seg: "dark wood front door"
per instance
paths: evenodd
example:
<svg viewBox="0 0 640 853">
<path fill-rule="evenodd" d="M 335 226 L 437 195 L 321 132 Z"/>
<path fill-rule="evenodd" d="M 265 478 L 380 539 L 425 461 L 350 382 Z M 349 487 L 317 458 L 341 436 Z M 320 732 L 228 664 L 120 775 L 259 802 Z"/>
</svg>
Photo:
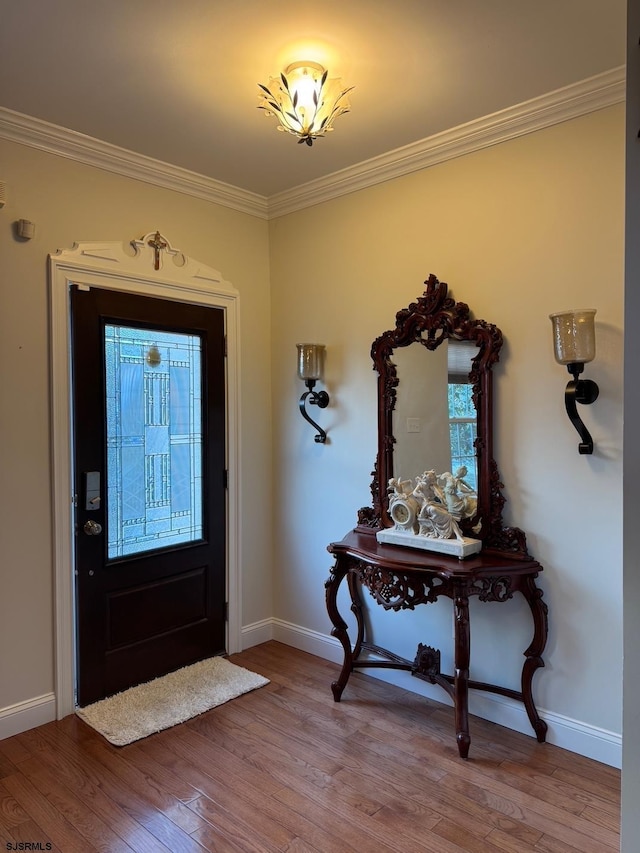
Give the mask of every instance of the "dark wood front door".
<svg viewBox="0 0 640 853">
<path fill-rule="evenodd" d="M 224 310 L 75 285 L 71 288 L 75 494 L 76 504 L 76 626 L 78 702 L 81 706 L 225 650 L 226 576 Z"/>
</svg>

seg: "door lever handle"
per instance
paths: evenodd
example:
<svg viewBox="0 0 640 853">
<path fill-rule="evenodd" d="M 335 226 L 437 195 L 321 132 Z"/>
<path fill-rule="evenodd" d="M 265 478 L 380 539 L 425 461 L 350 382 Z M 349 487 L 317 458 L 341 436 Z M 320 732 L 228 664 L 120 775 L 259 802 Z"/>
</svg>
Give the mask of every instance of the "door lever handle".
<svg viewBox="0 0 640 853">
<path fill-rule="evenodd" d="M 99 535 L 102 531 L 102 525 L 94 520 L 90 519 L 83 524 L 83 529 L 86 535 L 93 536 Z"/>
</svg>

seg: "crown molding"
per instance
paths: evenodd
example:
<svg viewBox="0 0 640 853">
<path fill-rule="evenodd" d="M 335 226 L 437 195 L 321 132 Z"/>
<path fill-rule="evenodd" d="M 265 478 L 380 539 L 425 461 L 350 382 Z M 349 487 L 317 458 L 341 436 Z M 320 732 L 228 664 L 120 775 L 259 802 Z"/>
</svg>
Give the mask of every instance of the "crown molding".
<svg viewBox="0 0 640 853">
<path fill-rule="evenodd" d="M 267 200 L 264 196 L 241 189 L 180 167 L 151 158 L 94 138 L 0 106 L 0 137 L 15 142 L 104 170 L 192 196 L 264 219 L 268 217 Z"/>
<path fill-rule="evenodd" d="M 477 151 L 622 102 L 625 98 L 625 65 L 418 141 L 267 198 L 177 166 L 172 165 L 21 113 L 0 107 L 0 137 L 108 171 L 189 195 L 263 219 L 273 219 Z"/>
<path fill-rule="evenodd" d="M 268 198 L 268 218 L 272 219 L 453 159 L 625 101 L 625 65 L 614 69 L 410 144 Z"/>
</svg>

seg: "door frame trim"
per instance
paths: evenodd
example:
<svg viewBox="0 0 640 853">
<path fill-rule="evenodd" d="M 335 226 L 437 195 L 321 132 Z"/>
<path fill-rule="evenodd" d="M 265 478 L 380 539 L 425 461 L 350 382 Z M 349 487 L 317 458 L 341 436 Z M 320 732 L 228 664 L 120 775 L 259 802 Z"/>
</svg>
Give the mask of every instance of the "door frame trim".
<svg viewBox="0 0 640 853">
<path fill-rule="evenodd" d="M 227 649 L 228 654 L 241 651 L 240 504 L 240 480 L 239 293 L 217 270 L 188 257 L 161 238 L 166 245 L 162 251 L 154 250 L 153 241 L 159 232 L 150 233 L 128 245 L 117 242 L 81 242 L 49 256 L 50 339 L 52 459 L 52 505 L 54 585 L 55 675 L 56 715 L 59 720 L 75 711 L 75 691 L 74 560 L 73 461 L 71 361 L 70 285 L 97 287 L 223 309 L 225 313 L 226 359 L 226 408 L 227 416 L 226 461 L 228 473 L 227 504 L 227 552 L 226 581 L 228 606 Z"/>
</svg>

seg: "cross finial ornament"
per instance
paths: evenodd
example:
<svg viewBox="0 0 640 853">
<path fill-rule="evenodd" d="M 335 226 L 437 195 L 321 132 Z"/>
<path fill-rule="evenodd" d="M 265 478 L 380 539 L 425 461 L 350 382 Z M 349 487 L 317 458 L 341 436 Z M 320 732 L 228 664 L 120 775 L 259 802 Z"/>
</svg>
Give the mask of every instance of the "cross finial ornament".
<svg viewBox="0 0 640 853">
<path fill-rule="evenodd" d="M 186 256 L 179 250 L 174 248 L 166 237 L 162 235 L 159 230 L 154 231 L 150 231 L 138 239 L 130 242 L 137 253 L 142 253 L 149 263 L 153 265 L 155 271 L 159 271 L 164 263 L 169 263 L 169 259 L 173 260 L 177 267 L 183 267 L 187 261 Z"/>
<path fill-rule="evenodd" d="M 156 232 L 152 239 L 148 240 L 148 244 L 154 251 L 154 270 L 160 270 L 160 251 L 167 249 L 169 244 L 162 238 L 159 231 Z"/>
</svg>

